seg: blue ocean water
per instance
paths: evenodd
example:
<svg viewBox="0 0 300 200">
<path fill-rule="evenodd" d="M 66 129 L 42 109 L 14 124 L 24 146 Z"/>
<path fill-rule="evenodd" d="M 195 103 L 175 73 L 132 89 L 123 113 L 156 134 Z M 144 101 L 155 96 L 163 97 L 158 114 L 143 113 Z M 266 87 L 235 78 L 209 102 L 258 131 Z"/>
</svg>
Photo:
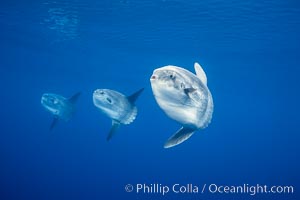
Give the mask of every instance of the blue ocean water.
<svg viewBox="0 0 300 200">
<path fill-rule="evenodd" d="M 259 1 L 183 0 L 101 0 L 62 0 L 14 1 L 1 2 L 0 13 L 0 88 L 1 92 L 0 161 L 0 199 L 198 199 L 299 199 L 300 177 L 299 145 L 300 139 L 299 118 L 300 30 L 300 5 L 298 1 L 290 0 Z M 154 69 L 169 64 L 180 66 L 194 72 L 193 65 L 196 61 L 202 65 L 208 78 L 208 86 L 213 96 L 215 108 L 211 124 L 205 129 L 197 132 L 187 142 L 170 149 L 163 149 L 163 143 L 181 126 L 164 114 L 153 98 L 149 80 Z M 136 102 L 139 112 L 134 123 L 120 128 L 113 139 L 107 143 L 106 137 L 112 122 L 95 108 L 92 101 L 92 93 L 97 88 L 110 88 L 129 95 L 143 87 L 146 89 Z M 83 92 L 77 104 L 77 113 L 70 122 L 58 124 L 52 132 L 48 131 L 53 117 L 40 104 L 41 95 L 48 91 L 68 97 L 79 91 Z M 250 185 L 293 186 L 294 194 L 255 194 L 213 193 L 207 190 L 201 193 L 203 186 L 212 184 L 227 186 Z M 137 184 L 169 186 L 171 189 L 174 184 L 199 186 L 199 193 L 169 193 L 164 196 L 160 193 L 136 191 Z M 124 188 L 128 184 L 132 184 L 134 191 L 126 192 Z"/>
</svg>

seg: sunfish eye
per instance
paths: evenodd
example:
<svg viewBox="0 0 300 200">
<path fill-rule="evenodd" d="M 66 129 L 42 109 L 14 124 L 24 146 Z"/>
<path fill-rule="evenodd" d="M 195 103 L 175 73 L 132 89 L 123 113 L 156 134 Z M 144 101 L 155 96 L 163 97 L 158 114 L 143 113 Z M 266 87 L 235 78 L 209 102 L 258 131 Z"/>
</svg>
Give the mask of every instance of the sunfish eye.
<svg viewBox="0 0 300 200">
<path fill-rule="evenodd" d="M 51 103 L 56 104 L 58 103 L 58 100 L 54 98 L 51 98 L 50 101 Z"/>
<path fill-rule="evenodd" d="M 105 93 L 102 91 L 100 91 L 99 94 L 103 95 Z"/>
<path fill-rule="evenodd" d="M 185 88 L 184 84 L 182 82 L 180 85 L 181 88 Z"/>
<path fill-rule="evenodd" d="M 112 100 L 110 98 L 106 98 L 106 100 L 110 103 L 112 103 Z"/>
<path fill-rule="evenodd" d="M 177 77 L 175 77 L 175 74 L 174 74 L 173 73 L 169 75 L 169 78 L 173 80 Z"/>
<path fill-rule="evenodd" d="M 55 99 L 53 98 L 49 98 L 49 102 L 54 103 Z"/>
</svg>

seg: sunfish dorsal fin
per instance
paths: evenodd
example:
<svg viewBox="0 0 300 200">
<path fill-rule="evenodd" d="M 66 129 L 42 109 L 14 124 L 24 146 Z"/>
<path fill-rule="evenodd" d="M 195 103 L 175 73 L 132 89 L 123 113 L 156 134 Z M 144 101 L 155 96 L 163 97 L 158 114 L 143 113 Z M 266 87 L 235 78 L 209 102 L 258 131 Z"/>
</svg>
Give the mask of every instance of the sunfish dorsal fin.
<svg viewBox="0 0 300 200">
<path fill-rule="evenodd" d="M 141 93 L 143 92 L 144 88 L 143 88 L 139 90 L 133 94 L 127 97 L 128 100 L 132 103 L 134 103 Z"/>
<path fill-rule="evenodd" d="M 118 121 L 114 120 L 112 120 L 112 126 L 109 133 L 107 137 L 107 141 L 109 141 L 115 133 L 118 128 L 119 128 L 120 124 Z"/>
<path fill-rule="evenodd" d="M 164 146 L 164 148 L 169 148 L 177 145 L 185 141 L 191 137 L 195 131 L 195 129 L 184 127 L 181 128 L 173 135 L 168 139 Z"/>
<path fill-rule="evenodd" d="M 197 77 L 201 80 L 204 85 L 207 85 L 207 79 L 206 75 L 204 71 L 200 65 L 199 63 L 195 62 L 194 66 Z"/>
<path fill-rule="evenodd" d="M 73 104 L 77 102 L 78 99 L 81 94 L 81 92 L 78 92 L 72 96 L 68 99 L 69 101 L 69 102 L 73 103 Z"/>
<path fill-rule="evenodd" d="M 49 130 L 52 131 L 52 130 L 56 125 L 58 121 L 58 117 L 54 116 L 54 117 L 50 126 Z"/>
</svg>

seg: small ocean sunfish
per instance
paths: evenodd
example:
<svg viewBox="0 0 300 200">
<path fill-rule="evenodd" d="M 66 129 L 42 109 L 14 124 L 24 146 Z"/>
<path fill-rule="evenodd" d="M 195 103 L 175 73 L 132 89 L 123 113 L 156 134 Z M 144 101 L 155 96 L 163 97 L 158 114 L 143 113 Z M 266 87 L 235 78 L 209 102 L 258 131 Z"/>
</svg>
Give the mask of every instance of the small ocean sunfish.
<svg viewBox="0 0 300 200">
<path fill-rule="evenodd" d="M 70 98 L 66 98 L 60 95 L 51 93 L 46 93 L 42 95 L 41 102 L 42 106 L 54 116 L 53 122 L 52 123 L 50 127 L 51 131 L 56 124 L 59 119 L 66 121 L 68 121 L 71 119 L 75 112 L 75 104 L 77 100 L 81 93 L 79 92 L 75 94 Z"/>
<path fill-rule="evenodd" d="M 182 124 L 182 127 L 172 136 L 168 139 L 164 146 L 166 148 L 172 147 L 181 143 L 191 137 L 196 130 L 206 128 L 211 121 L 213 110 L 213 101 L 212 96 L 207 86 L 207 78 L 205 73 L 199 64 L 195 62 L 194 66 L 196 73 L 196 75 L 187 70 L 180 67 L 170 65 L 155 69 L 150 79 L 152 89 L 155 99 L 160 107 L 169 117 Z"/>
<path fill-rule="evenodd" d="M 112 127 L 107 137 L 107 140 L 110 140 L 113 135 L 117 129 L 120 125 L 121 124 L 128 124 L 132 123 L 135 119 L 137 114 L 137 108 L 134 104 L 134 103 L 138 97 L 142 92 L 144 88 L 138 91 L 130 96 L 126 96 L 116 91 L 107 89 L 98 89 L 94 91 L 93 96 L 93 102 L 96 107 L 103 113 L 107 116 L 112 119 Z"/>
</svg>

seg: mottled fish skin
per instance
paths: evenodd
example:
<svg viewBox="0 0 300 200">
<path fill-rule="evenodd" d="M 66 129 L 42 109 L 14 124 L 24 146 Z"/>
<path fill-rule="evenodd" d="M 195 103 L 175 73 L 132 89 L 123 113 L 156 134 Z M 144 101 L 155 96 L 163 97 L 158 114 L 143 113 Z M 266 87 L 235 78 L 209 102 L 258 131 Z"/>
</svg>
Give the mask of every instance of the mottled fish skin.
<svg viewBox="0 0 300 200">
<path fill-rule="evenodd" d="M 135 119 L 137 115 L 137 108 L 134 103 L 134 102 L 143 90 L 143 89 L 140 90 L 131 96 L 128 97 L 116 91 L 108 89 L 98 89 L 94 91 L 93 96 L 93 102 L 96 107 L 104 114 L 108 117 L 112 119 L 112 128 L 109 134 L 107 139 L 109 140 L 112 136 L 117 128 L 118 128 L 120 124 L 124 124 L 126 125 L 132 123 Z"/>
<path fill-rule="evenodd" d="M 48 111 L 55 117 L 59 119 L 61 119 L 65 121 L 69 121 L 73 115 L 75 111 L 75 105 L 69 101 L 70 100 L 60 95 L 51 93 L 46 93 L 42 95 L 41 102 L 42 106 Z"/>
<path fill-rule="evenodd" d="M 185 136 L 181 137 L 176 136 L 177 139 L 176 144 L 171 144 L 174 146 L 182 142 L 190 137 L 194 131 L 207 127 L 211 120 L 213 111 L 213 101 L 212 96 L 206 84 L 207 84 L 206 76 L 203 70 L 198 63 L 195 63 L 195 68 L 198 74 L 196 75 L 185 69 L 177 66 L 170 65 L 155 69 L 150 79 L 152 90 L 157 103 L 168 116 L 182 125 L 184 129 L 180 134 L 186 134 Z"/>
</svg>

